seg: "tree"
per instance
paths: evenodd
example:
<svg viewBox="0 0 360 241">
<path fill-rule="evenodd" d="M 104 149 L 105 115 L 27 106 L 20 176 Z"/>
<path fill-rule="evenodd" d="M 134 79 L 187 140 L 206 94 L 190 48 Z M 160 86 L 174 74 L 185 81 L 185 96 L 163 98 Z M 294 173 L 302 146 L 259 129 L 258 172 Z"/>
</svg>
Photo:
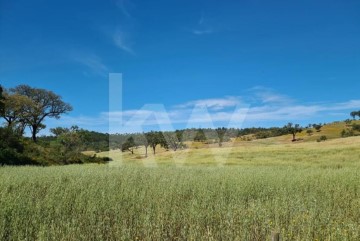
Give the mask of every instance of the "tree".
<svg viewBox="0 0 360 241">
<path fill-rule="evenodd" d="M 346 125 L 350 125 L 352 121 L 351 119 L 347 119 L 344 121 Z"/>
<path fill-rule="evenodd" d="M 221 147 L 224 140 L 224 137 L 226 133 L 226 128 L 222 127 L 223 128 L 217 128 L 216 130 L 218 137 L 219 141 L 218 144 L 219 142 L 219 147 Z"/>
<path fill-rule="evenodd" d="M 129 151 L 132 153 L 130 154 L 134 154 L 134 149 L 136 146 L 136 144 L 133 137 L 132 136 L 130 137 L 126 140 L 127 141 L 123 143 L 121 148 L 122 152 Z"/>
<path fill-rule="evenodd" d="M 29 108 L 33 105 L 33 102 L 27 97 L 22 95 L 16 94 L 10 94 L 6 92 L 4 92 L 4 109 L 2 115 L 2 116 L 5 120 L 7 122 L 7 126 L 8 128 L 12 128 L 17 131 L 20 135 L 23 135 L 26 126 L 25 117 L 25 110 Z"/>
<path fill-rule="evenodd" d="M 148 138 L 148 133 L 143 133 L 139 138 L 139 143 L 140 145 L 144 145 L 145 149 L 145 157 L 148 157 L 148 149 L 149 145 Z"/>
<path fill-rule="evenodd" d="M 160 132 L 151 131 L 151 132 L 146 133 L 146 137 L 148 145 L 152 147 L 154 155 L 156 154 L 156 146 L 159 145 L 163 146 L 163 147 L 167 148 L 168 146 L 162 133 Z"/>
<path fill-rule="evenodd" d="M 54 137 L 57 137 L 61 135 L 69 132 L 70 130 L 67 128 L 59 127 L 55 127 L 57 128 L 52 128 L 51 127 L 50 132 L 56 136 Z"/>
<path fill-rule="evenodd" d="M 360 124 L 353 124 L 352 127 L 353 130 L 356 131 L 360 131 Z"/>
<path fill-rule="evenodd" d="M 14 93 L 25 96 L 29 98 L 33 103 L 23 110 L 23 117 L 26 124 L 30 127 L 32 135 L 32 139 L 35 143 L 37 140 L 37 133 L 46 126 L 42 122 L 47 118 L 54 118 L 59 119 L 61 115 L 66 113 L 72 110 L 71 105 L 63 102 L 61 96 L 58 95 L 51 91 L 43 89 L 33 88 L 27 85 L 20 85 L 10 90 Z"/>
<path fill-rule="evenodd" d="M 293 125 L 292 123 L 288 123 L 285 127 L 284 125 L 284 129 L 287 133 L 292 134 L 293 138 L 292 141 L 296 141 L 296 135 L 297 133 L 301 133 L 302 131 L 302 129 L 300 125 L 298 124 Z"/>
<path fill-rule="evenodd" d="M 182 141 L 182 133 L 183 131 L 176 130 L 175 132 L 164 132 L 163 134 L 164 138 L 163 143 L 159 143 L 166 148 L 170 148 L 175 151 L 183 146 Z"/>
<path fill-rule="evenodd" d="M 24 165 L 35 164 L 31 158 L 30 158 L 24 154 L 25 148 L 21 140 L 21 137 L 10 128 L 4 128 L 0 127 L 0 166 L 3 165 Z"/>
<path fill-rule="evenodd" d="M 358 116 L 360 119 L 360 111 L 352 111 L 350 114 L 350 115 L 355 121 L 355 117 Z"/>
<path fill-rule="evenodd" d="M 313 131 L 314 130 L 309 129 L 308 128 L 306 132 L 310 137 L 312 135 Z"/>
<path fill-rule="evenodd" d="M 324 126 L 321 124 L 313 124 L 313 128 L 318 132 L 320 132 L 322 127 Z"/>
<path fill-rule="evenodd" d="M 197 130 L 196 134 L 194 138 L 194 141 L 201 142 L 206 141 L 207 137 L 206 139 L 205 133 L 203 129 L 198 129 L 198 132 Z"/>
</svg>

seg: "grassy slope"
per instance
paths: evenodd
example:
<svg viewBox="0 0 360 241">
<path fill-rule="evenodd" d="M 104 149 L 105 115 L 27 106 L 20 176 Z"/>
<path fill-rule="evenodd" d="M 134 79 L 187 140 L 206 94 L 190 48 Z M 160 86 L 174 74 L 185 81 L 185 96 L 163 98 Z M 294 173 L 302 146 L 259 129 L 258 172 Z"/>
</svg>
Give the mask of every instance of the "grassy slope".
<svg viewBox="0 0 360 241">
<path fill-rule="evenodd" d="M 5 167 L 0 169 L 0 240 L 198 240 L 270 240 L 271 230 L 279 230 L 283 240 L 360 240 L 360 189 L 359 180 L 360 166 L 353 160 L 344 160 L 341 167 L 332 162 L 336 159 L 329 160 L 330 155 L 318 156 L 317 161 L 329 165 L 325 168 L 319 164 L 294 166 L 290 159 L 287 165 L 273 163 L 266 166 L 256 160 L 245 165 L 219 168 L 215 167 L 184 167 L 180 168 L 161 166 L 157 168 L 147 168 L 127 164 L 117 168 L 111 168 L 105 165 L 93 165 L 53 167 Z M 304 149 L 299 148 L 295 157 L 303 154 Z"/>
<path fill-rule="evenodd" d="M 216 144 L 207 145 L 202 143 L 187 143 L 191 148 L 185 150 L 171 151 L 167 151 L 161 148 L 157 148 L 157 153 L 154 157 L 150 148 L 148 149 L 149 157 L 145 159 L 144 155 L 145 151 L 143 146 L 136 149 L 133 156 L 128 152 L 122 153 L 118 150 L 97 154 L 100 156 L 109 156 L 115 160 L 109 165 L 120 165 L 124 163 L 134 163 L 149 166 L 155 166 L 159 164 L 176 165 L 220 165 L 287 165 L 302 166 L 317 165 L 325 167 L 329 165 L 343 166 L 343 160 L 347 160 L 347 166 L 351 163 L 356 163 L 360 155 L 358 148 L 360 144 L 360 137 L 340 138 L 340 132 L 347 126 L 342 122 L 325 125 L 320 132 L 315 132 L 310 136 L 304 131 L 296 136 L 304 140 L 295 143 L 291 143 L 292 135 L 249 141 L 234 141 L 226 143 L 221 148 Z M 316 141 L 322 135 L 327 136 L 328 140 L 320 143 Z"/>
<path fill-rule="evenodd" d="M 116 160 L 106 165 L 92 165 L 53 167 L 0 167 L 0 240 L 184 240 L 268 240 L 272 230 L 279 230 L 283 240 L 360 240 L 360 163 L 360 137 L 341 138 L 319 143 L 305 139 L 301 142 L 292 143 L 288 137 L 279 137 L 248 142 L 227 143 L 224 147 L 191 149 L 173 152 L 160 149 L 156 156 L 150 155 L 148 159 L 143 158 L 144 149 L 139 148 L 134 155 L 117 151 L 110 152 Z M 339 133 L 340 126 L 325 126 L 321 133 L 314 135 L 327 135 Z M 222 167 L 216 167 L 222 162 L 226 165 Z M 159 168 L 144 168 L 148 165 Z"/>
</svg>

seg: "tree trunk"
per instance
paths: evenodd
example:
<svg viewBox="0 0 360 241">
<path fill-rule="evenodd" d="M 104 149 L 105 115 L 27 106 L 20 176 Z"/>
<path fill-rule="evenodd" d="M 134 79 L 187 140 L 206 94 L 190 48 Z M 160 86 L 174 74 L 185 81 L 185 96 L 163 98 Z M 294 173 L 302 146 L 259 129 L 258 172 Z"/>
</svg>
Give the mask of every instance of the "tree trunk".
<svg viewBox="0 0 360 241">
<path fill-rule="evenodd" d="M 291 141 L 296 141 L 296 134 L 294 133 L 292 133 L 293 137 L 293 140 Z"/>
<path fill-rule="evenodd" d="M 156 145 L 154 145 L 152 146 L 154 155 L 155 155 L 156 147 Z"/>
<path fill-rule="evenodd" d="M 148 146 L 145 145 L 145 157 L 148 157 L 148 153 L 147 152 Z"/>
<path fill-rule="evenodd" d="M 36 144 L 37 140 L 37 136 L 36 138 L 37 130 L 37 126 L 33 125 L 32 128 L 31 132 L 32 130 L 32 139 Z"/>
</svg>

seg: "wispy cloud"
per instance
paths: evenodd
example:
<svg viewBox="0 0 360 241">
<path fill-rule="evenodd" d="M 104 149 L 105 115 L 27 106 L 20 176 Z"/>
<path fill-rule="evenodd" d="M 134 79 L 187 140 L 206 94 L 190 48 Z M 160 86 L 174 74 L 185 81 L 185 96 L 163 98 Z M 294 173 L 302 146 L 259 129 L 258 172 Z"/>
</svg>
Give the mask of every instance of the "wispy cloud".
<svg viewBox="0 0 360 241">
<path fill-rule="evenodd" d="M 351 100 L 344 102 L 312 104 L 299 104 L 294 100 L 287 102 L 282 102 L 290 98 L 279 94 L 280 98 L 263 98 L 253 97 L 258 101 L 249 103 L 244 102 L 245 99 L 252 99 L 247 96 L 236 97 L 232 96 L 221 98 L 194 100 L 168 108 L 163 105 L 145 105 L 140 109 L 135 109 L 113 112 L 105 112 L 101 113 L 96 117 L 67 117 L 58 123 L 76 124 L 82 127 L 93 129 L 103 128 L 103 126 L 107 126 L 114 127 L 111 132 L 120 132 L 141 131 L 148 126 L 159 126 L 163 129 L 171 129 L 173 125 L 180 124 L 187 127 L 211 127 L 218 124 L 225 125 L 231 122 L 234 126 L 241 127 L 235 124 L 241 123 L 245 120 L 247 126 L 252 126 L 260 123 L 279 123 L 278 126 L 288 122 L 296 122 L 300 123 L 306 121 L 310 122 L 313 121 L 317 122 L 320 117 L 335 117 L 332 113 L 336 113 L 336 118 L 343 116 L 345 119 L 350 110 L 360 109 L 360 100 Z M 260 87 L 253 90 L 259 91 Z M 252 92 L 253 96 L 258 92 Z"/>
<path fill-rule="evenodd" d="M 198 35 L 202 35 L 211 34 L 215 32 L 214 28 L 210 25 L 208 19 L 205 18 L 204 13 L 202 13 L 202 14 L 196 25 L 191 31 L 193 34 Z"/>
<path fill-rule="evenodd" d="M 130 5 L 130 1 L 126 0 L 117 0 L 116 3 L 116 5 L 120 10 L 125 17 L 129 18 L 133 17 L 132 16 L 129 10 L 128 9 Z"/>
<path fill-rule="evenodd" d="M 233 107 L 241 103 L 238 97 L 226 97 L 224 98 L 219 98 L 207 99 L 191 101 L 186 103 L 175 106 L 175 107 L 179 108 L 198 107 L 204 107 L 208 108 L 212 110 L 221 110 L 228 107 Z"/>
<path fill-rule="evenodd" d="M 84 73 L 88 73 L 89 70 L 92 74 L 100 75 L 98 76 L 106 77 L 110 71 L 108 67 L 102 62 L 101 58 L 94 54 L 82 54 L 76 53 L 78 54 L 72 54 L 71 59 L 72 57 L 72 60 L 86 67 L 87 69 Z"/>
<path fill-rule="evenodd" d="M 131 46 L 131 43 L 130 43 L 128 34 L 118 29 L 118 31 L 117 29 L 113 35 L 113 39 L 115 46 L 116 46 L 122 50 L 126 52 L 131 54 L 135 54 Z"/>
<path fill-rule="evenodd" d="M 212 34 L 214 31 L 211 29 L 193 29 L 192 32 L 193 34 L 198 35 Z"/>
<path fill-rule="evenodd" d="M 257 102 L 259 102 L 265 104 L 288 104 L 292 102 L 294 102 L 294 100 L 288 96 L 283 94 L 281 94 L 274 90 L 274 89 L 261 86 L 257 86 L 245 91 L 250 94 L 249 95 L 252 101 Z"/>
</svg>

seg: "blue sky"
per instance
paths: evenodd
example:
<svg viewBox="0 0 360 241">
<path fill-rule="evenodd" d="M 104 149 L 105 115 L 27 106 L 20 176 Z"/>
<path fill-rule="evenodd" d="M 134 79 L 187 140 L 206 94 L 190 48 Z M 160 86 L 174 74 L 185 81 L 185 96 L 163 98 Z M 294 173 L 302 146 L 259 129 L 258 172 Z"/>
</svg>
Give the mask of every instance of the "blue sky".
<svg viewBox="0 0 360 241">
<path fill-rule="evenodd" d="M 243 110 L 239 118 L 232 118 L 231 125 L 240 127 L 255 126 L 280 126 L 290 121 L 303 124 L 346 119 L 351 110 L 360 109 L 359 82 L 360 70 L 360 1 L 263 1 L 259 0 L 239 1 L 206 1 L 168 0 L 155 1 L 125 0 L 91 1 L 0 0 L 0 83 L 6 87 L 24 84 L 53 90 L 73 105 L 74 111 L 59 121 L 51 120 L 47 122 L 49 127 L 75 124 L 88 129 L 107 131 L 109 73 L 123 73 L 123 109 L 109 115 L 115 117 L 123 117 L 126 121 L 130 119 L 146 119 L 141 128 L 148 130 L 166 124 L 165 128 L 227 126 L 236 108 Z M 120 131 L 139 131 L 139 126 L 128 125 Z"/>
</svg>

